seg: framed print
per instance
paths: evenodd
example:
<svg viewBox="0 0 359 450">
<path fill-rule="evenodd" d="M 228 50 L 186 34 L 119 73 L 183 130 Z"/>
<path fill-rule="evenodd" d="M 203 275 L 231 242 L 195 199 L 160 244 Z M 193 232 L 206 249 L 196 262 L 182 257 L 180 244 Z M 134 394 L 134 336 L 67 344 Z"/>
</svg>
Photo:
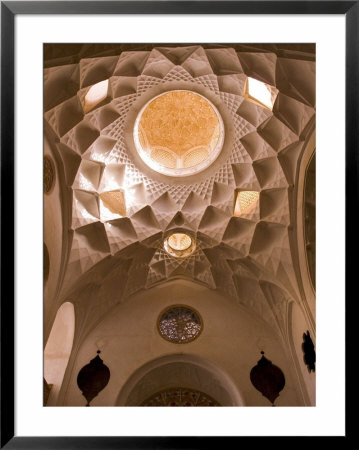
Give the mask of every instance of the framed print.
<svg viewBox="0 0 359 450">
<path fill-rule="evenodd" d="M 347 214 L 357 193 L 358 53 L 358 2 L 244 2 L 240 1 L 96 2 L 1 2 L 1 151 L 2 270 L 1 321 L 1 448 L 200 448 L 211 443 L 235 445 L 245 437 L 349 436 L 346 420 L 345 293 L 351 293 L 350 260 L 355 223 Z"/>
</svg>

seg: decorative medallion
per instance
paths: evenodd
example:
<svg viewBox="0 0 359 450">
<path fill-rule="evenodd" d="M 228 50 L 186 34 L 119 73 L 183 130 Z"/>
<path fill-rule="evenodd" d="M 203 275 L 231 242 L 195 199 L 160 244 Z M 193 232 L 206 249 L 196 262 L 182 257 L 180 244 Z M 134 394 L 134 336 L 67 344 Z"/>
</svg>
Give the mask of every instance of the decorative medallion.
<svg viewBox="0 0 359 450">
<path fill-rule="evenodd" d="M 87 402 L 86 406 L 90 406 L 90 402 L 98 395 L 98 393 L 104 389 L 108 383 L 110 378 L 110 371 L 108 367 L 104 364 L 102 359 L 99 356 L 100 351 L 97 351 L 97 356 L 91 360 L 89 364 L 85 365 L 80 371 L 77 378 L 77 382 L 78 386 L 82 392 L 82 395 L 86 398 Z"/>
<path fill-rule="evenodd" d="M 50 267 L 50 259 L 48 250 L 46 245 L 44 242 L 43 247 L 43 270 L 44 282 L 46 282 L 48 280 Z"/>
<path fill-rule="evenodd" d="M 307 333 L 303 333 L 303 341 L 302 345 L 303 357 L 304 361 L 307 366 L 309 372 L 315 372 L 315 369 L 316 355 L 313 342 L 310 335 L 310 333 L 307 329 Z"/>
<path fill-rule="evenodd" d="M 202 321 L 198 313 L 194 310 L 187 306 L 171 306 L 164 311 L 160 316 L 158 322 L 158 328 L 160 333 L 163 338 L 171 342 L 180 344 L 181 343 L 187 343 L 192 341 L 198 337 L 202 330 L 203 326 Z"/>
<path fill-rule="evenodd" d="M 164 248 L 167 253 L 174 257 L 179 258 L 183 258 L 191 255 L 194 251 L 196 247 L 195 242 L 188 234 L 184 233 L 173 233 L 167 237 L 164 241 Z"/>
<path fill-rule="evenodd" d="M 206 98 L 195 92 L 183 90 L 173 90 L 162 94 L 151 100 L 144 106 L 135 122 L 134 137 L 137 150 L 144 162 L 155 171 L 168 175 L 177 176 L 191 175 L 205 169 L 216 159 L 222 148 L 224 137 L 224 128 L 222 118 L 213 104 Z"/>
<path fill-rule="evenodd" d="M 44 193 L 49 194 L 51 191 L 53 187 L 55 179 L 55 169 L 54 164 L 52 160 L 49 156 L 45 155 L 44 157 L 44 161 L 43 184 Z"/>
<path fill-rule="evenodd" d="M 152 396 L 140 405 L 143 406 L 221 406 L 218 402 L 208 395 L 202 392 L 196 390 L 184 388 L 179 387 L 165 390 L 157 393 Z"/>
<path fill-rule="evenodd" d="M 274 407 L 274 400 L 279 396 L 279 392 L 284 388 L 285 384 L 285 378 L 283 373 L 280 368 L 272 364 L 272 362 L 265 357 L 263 351 L 261 351 L 262 356 L 255 367 L 253 367 L 250 373 L 250 379 L 254 387 L 259 391 L 271 402 Z"/>
</svg>

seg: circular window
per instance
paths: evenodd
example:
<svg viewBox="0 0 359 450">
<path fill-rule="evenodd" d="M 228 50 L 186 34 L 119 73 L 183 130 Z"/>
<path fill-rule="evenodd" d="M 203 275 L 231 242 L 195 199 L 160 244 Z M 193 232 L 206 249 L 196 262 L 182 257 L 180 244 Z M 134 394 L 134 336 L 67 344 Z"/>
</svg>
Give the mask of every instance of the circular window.
<svg viewBox="0 0 359 450">
<path fill-rule="evenodd" d="M 190 255 L 194 252 L 195 248 L 195 242 L 188 234 L 182 233 L 173 233 L 166 238 L 164 242 L 164 248 L 167 253 L 177 258 L 182 258 L 186 257 Z"/>
<path fill-rule="evenodd" d="M 50 157 L 44 155 L 44 159 L 43 186 L 44 191 L 46 194 L 50 193 L 53 187 L 55 178 L 55 170 L 53 162 Z"/>
<path fill-rule="evenodd" d="M 144 402 L 143 402 L 141 406 L 220 406 L 220 404 L 215 400 L 207 394 L 203 393 L 203 392 L 191 389 L 178 387 L 178 388 L 167 389 L 163 391 L 157 393 L 152 396 Z"/>
<path fill-rule="evenodd" d="M 167 340 L 174 343 L 187 343 L 192 341 L 198 337 L 202 330 L 203 326 L 202 321 L 198 313 L 188 306 L 171 306 L 164 311 L 160 316 L 158 320 L 158 328 L 162 337 Z"/>
<path fill-rule="evenodd" d="M 222 118 L 213 104 L 200 94 L 191 91 L 181 90 L 174 90 L 162 94 L 149 101 L 141 110 L 135 122 L 134 137 L 136 148 L 143 161 L 154 170 L 165 175 L 176 176 L 185 176 L 194 174 L 208 167 L 218 156 L 222 148 L 224 136 L 224 128 Z"/>
</svg>

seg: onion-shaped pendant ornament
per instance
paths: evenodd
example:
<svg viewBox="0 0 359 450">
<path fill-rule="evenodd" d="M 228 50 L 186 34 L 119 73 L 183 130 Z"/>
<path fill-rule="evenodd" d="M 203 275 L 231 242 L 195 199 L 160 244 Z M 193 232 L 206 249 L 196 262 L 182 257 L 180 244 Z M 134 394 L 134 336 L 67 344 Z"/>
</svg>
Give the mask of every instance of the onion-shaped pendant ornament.
<svg viewBox="0 0 359 450">
<path fill-rule="evenodd" d="M 310 335 L 310 333 L 307 329 L 307 332 L 303 334 L 303 341 L 302 345 L 303 357 L 304 361 L 307 366 L 309 373 L 312 372 L 310 371 L 315 372 L 315 367 L 316 355 L 313 342 Z"/>
<path fill-rule="evenodd" d="M 98 393 L 104 389 L 108 383 L 110 378 L 110 371 L 108 367 L 104 364 L 102 359 L 99 356 L 100 351 L 97 351 L 97 356 L 93 359 L 86 365 L 82 368 L 78 374 L 77 381 L 78 386 L 82 392 L 82 395 L 86 398 L 87 402 L 86 406 L 90 406 L 92 399 L 98 395 Z"/>
<path fill-rule="evenodd" d="M 272 403 L 273 407 L 275 399 L 279 396 L 279 392 L 284 388 L 285 384 L 285 378 L 283 373 L 280 368 L 272 364 L 272 362 L 265 357 L 263 351 L 261 351 L 262 356 L 255 367 L 253 367 L 250 373 L 250 379 L 255 388 Z"/>
</svg>

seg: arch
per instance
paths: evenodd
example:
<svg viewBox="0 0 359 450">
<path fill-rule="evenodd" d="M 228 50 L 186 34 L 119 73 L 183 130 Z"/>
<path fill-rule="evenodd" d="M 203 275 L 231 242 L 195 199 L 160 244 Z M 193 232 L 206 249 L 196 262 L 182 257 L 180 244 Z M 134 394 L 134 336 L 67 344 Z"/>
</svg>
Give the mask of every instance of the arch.
<svg viewBox="0 0 359 450">
<path fill-rule="evenodd" d="M 75 329 L 75 313 L 73 304 L 69 302 L 64 302 L 58 310 L 44 352 L 44 377 L 46 384 L 51 385 L 51 389 L 46 406 L 55 406 L 57 402 L 58 397 L 66 369 L 72 349 Z"/>
<path fill-rule="evenodd" d="M 314 130 L 309 138 L 302 157 L 300 167 L 298 173 L 297 214 L 297 245 L 299 268 L 299 275 L 302 283 L 304 306 L 312 327 L 312 331 L 314 331 L 315 325 L 315 290 L 312 281 L 310 270 L 308 263 L 305 218 L 306 188 L 307 170 L 313 160 L 314 162 L 315 160 L 316 139 Z"/>
<path fill-rule="evenodd" d="M 175 388 L 179 386 L 184 386 L 189 389 L 197 390 L 203 392 L 214 399 L 222 406 L 246 406 L 243 398 L 232 379 L 220 368 L 208 360 L 196 355 L 176 354 L 172 354 L 155 359 L 145 364 L 134 372 L 125 383 L 118 396 L 116 402 L 116 406 L 138 406 L 152 395 L 165 389 Z"/>
<path fill-rule="evenodd" d="M 316 169 L 316 155 L 314 151 L 307 165 L 305 174 L 304 195 L 304 230 L 304 234 L 306 250 L 306 256 L 309 275 L 314 292 L 316 286 L 315 282 L 316 270 L 315 264 L 316 258 L 316 252 L 315 239 L 316 235 L 315 231 L 316 227 L 316 175 L 315 177 Z"/>
<path fill-rule="evenodd" d="M 58 308 L 58 295 L 60 291 L 66 267 L 68 247 L 72 236 L 67 231 L 70 225 L 70 220 L 68 204 L 70 197 L 68 196 L 66 179 L 68 178 L 64 171 L 63 159 L 58 147 L 52 140 L 52 134 L 45 125 L 44 132 L 44 160 L 50 160 L 53 171 L 53 184 L 49 193 L 44 196 L 44 218 L 43 216 L 44 234 L 43 239 L 46 245 L 50 258 L 50 263 L 49 272 L 47 280 L 44 284 L 44 342 L 47 342 L 55 314 Z"/>
</svg>

